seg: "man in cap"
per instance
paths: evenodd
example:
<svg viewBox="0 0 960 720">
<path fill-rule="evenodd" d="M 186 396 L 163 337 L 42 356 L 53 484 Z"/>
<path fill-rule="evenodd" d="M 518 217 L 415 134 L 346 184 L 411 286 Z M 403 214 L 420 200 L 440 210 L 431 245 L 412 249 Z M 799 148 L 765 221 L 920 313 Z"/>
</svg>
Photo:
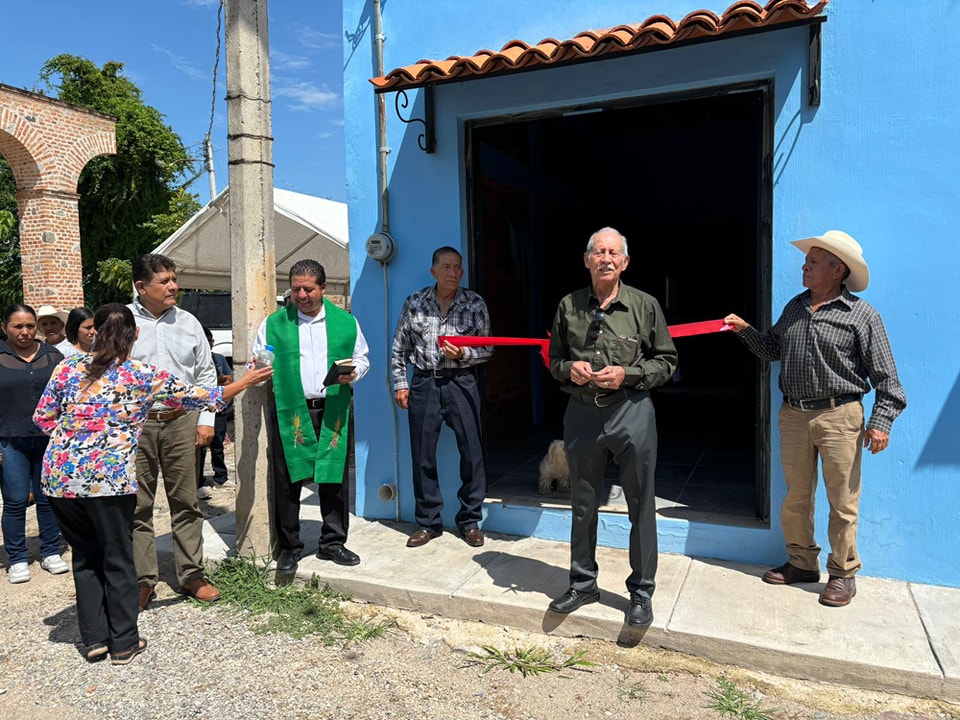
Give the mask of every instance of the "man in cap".
<svg viewBox="0 0 960 720">
<path fill-rule="evenodd" d="M 43 342 L 54 347 L 66 339 L 65 330 L 65 326 L 68 315 L 65 311 L 57 311 L 56 308 L 50 305 L 43 305 L 37 311 L 37 323 L 41 333 Z"/>
<path fill-rule="evenodd" d="M 725 318 L 750 351 L 766 361 L 781 361 L 779 385 L 784 397 L 779 413 L 782 463 L 787 492 L 781 510 L 781 524 L 788 555 L 788 562 L 763 574 L 763 581 L 774 584 L 820 582 L 819 548 L 814 537 L 814 501 L 817 479 L 817 457 L 820 461 L 830 510 L 828 532 L 831 551 L 827 561 L 828 581 L 819 598 L 821 604 L 835 607 L 848 605 L 856 593 L 855 575 L 861 568 L 856 539 L 863 447 L 876 455 L 888 446 L 892 423 L 907 405 L 881 317 L 869 304 L 850 293 L 866 290 L 870 274 L 859 243 L 840 230 L 830 230 L 820 236 L 792 242 L 807 255 L 802 268 L 802 281 L 807 290 L 790 300 L 776 324 L 763 334 L 732 313 Z M 862 398 L 872 387 L 877 391 L 870 418 L 865 427 Z"/>
</svg>

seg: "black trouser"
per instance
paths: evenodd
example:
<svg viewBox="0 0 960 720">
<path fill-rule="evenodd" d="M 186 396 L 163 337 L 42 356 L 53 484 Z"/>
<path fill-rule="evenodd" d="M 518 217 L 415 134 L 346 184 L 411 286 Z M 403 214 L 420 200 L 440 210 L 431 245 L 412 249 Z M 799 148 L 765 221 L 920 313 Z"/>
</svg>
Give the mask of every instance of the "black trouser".
<svg viewBox="0 0 960 720">
<path fill-rule="evenodd" d="M 283 453 L 278 427 L 275 401 L 271 398 L 267 414 L 268 431 L 270 436 L 270 453 L 273 471 L 274 487 L 274 519 L 279 551 L 291 550 L 298 554 L 303 550 L 304 545 L 300 538 L 300 515 L 301 495 L 305 484 L 314 482 L 311 477 L 292 482 Z M 316 483 L 323 524 L 318 547 L 323 551 L 346 544 L 349 520 L 349 484 L 348 473 L 349 463 L 345 461 L 343 477 L 340 483 Z M 309 412 L 315 433 L 319 437 L 323 410 L 310 408 Z"/>
<path fill-rule="evenodd" d="M 413 486 L 416 503 L 415 516 L 417 524 L 436 533 L 442 532 L 443 524 L 441 513 L 443 502 L 437 470 L 436 453 L 442 423 L 446 423 L 454 432 L 460 455 L 460 487 L 458 491 L 460 509 L 456 516 L 456 524 L 462 530 L 476 528 L 482 517 L 482 504 L 486 491 L 486 479 L 480 431 L 480 401 L 476 376 L 471 372 L 466 374 L 440 378 L 415 374 L 411 380 L 408 406 L 413 473 Z"/>
<path fill-rule="evenodd" d="M 228 480 L 228 472 L 224 455 L 224 444 L 227 428 L 227 419 L 222 413 L 215 414 L 214 435 L 209 447 L 214 481 L 221 484 Z M 197 484 L 199 488 L 203 483 L 207 448 L 198 448 Z"/>
<path fill-rule="evenodd" d="M 137 572 L 134 562 L 132 535 L 137 495 L 127 495 L 84 498 L 50 498 L 50 504 L 64 537 L 72 548 L 72 564 L 76 595 L 79 630 L 84 644 L 107 643 L 112 653 L 125 652 L 137 646 L 139 641 Z"/>
<path fill-rule="evenodd" d="M 654 592 L 658 558 L 655 500 L 655 477 L 657 437 L 654 409 L 648 393 L 628 391 L 629 398 L 606 408 L 598 408 L 590 398 L 571 397 L 564 418 L 564 441 L 570 474 L 572 515 L 570 586 L 578 590 L 596 589 L 598 571 L 596 552 L 599 506 L 602 502 L 608 450 L 619 467 L 619 481 L 626 499 L 631 527 L 629 539 L 629 558 L 632 571 L 626 582 L 627 590 L 650 598 Z"/>
</svg>

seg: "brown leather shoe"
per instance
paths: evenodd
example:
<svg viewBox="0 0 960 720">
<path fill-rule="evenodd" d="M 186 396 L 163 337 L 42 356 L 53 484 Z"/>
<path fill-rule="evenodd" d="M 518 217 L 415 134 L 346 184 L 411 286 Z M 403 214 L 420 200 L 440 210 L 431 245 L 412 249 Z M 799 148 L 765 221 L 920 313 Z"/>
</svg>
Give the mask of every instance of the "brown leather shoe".
<svg viewBox="0 0 960 720">
<path fill-rule="evenodd" d="M 409 537 L 406 543 L 406 547 L 419 547 L 425 545 L 431 540 L 437 537 L 440 535 L 426 528 L 421 527 L 411 535 Z"/>
<path fill-rule="evenodd" d="M 180 589 L 181 594 L 187 595 L 201 602 L 210 603 L 220 600 L 221 596 L 216 587 L 209 583 L 202 577 L 197 577 L 182 585 Z"/>
<path fill-rule="evenodd" d="M 139 585 L 138 589 L 139 605 L 139 611 L 142 612 L 147 609 L 152 599 L 156 598 L 156 593 L 153 586 L 145 585 Z"/>
<path fill-rule="evenodd" d="M 468 545 L 472 547 L 480 547 L 484 545 L 485 538 L 483 532 L 478 528 L 472 528 L 463 532 L 463 538 Z"/>
<path fill-rule="evenodd" d="M 820 574 L 818 570 L 802 570 L 788 562 L 780 566 L 766 571 L 762 577 L 763 581 L 772 584 L 779 584 L 788 585 L 798 583 L 814 583 L 820 581 Z"/>
<path fill-rule="evenodd" d="M 848 605 L 856 594 L 856 585 L 854 577 L 844 578 L 831 575 L 824 589 L 819 598 L 820 603 L 827 606 L 840 607 Z"/>
</svg>

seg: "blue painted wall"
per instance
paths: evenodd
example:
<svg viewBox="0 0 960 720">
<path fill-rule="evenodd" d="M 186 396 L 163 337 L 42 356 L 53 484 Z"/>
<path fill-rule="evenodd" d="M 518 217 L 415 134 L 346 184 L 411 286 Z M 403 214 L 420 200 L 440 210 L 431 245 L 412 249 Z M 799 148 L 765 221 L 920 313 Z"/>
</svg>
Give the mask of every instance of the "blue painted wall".
<svg viewBox="0 0 960 720">
<path fill-rule="evenodd" d="M 871 269 L 871 286 L 862 296 L 882 313 L 910 404 L 894 427 L 889 450 L 865 459 L 859 542 L 866 575 L 960 587 L 960 336 L 955 332 L 958 303 L 956 211 L 960 204 L 960 45 L 947 30 L 960 24 L 960 4 L 952 0 L 873 2 L 835 0 L 827 7 L 823 35 L 822 107 L 806 107 L 806 28 L 783 30 L 615 60 L 439 87 L 436 94 L 438 152 L 428 156 L 417 148 L 417 128 L 400 123 L 393 110 L 394 94 L 387 94 L 390 227 L 400 249 L 387 274 L 364 254 L 364 239 L 379 228 L 376 119 L 377 99 L 368 78 L 376 75 L 371 0 L 343 0 L 346 42 L 344 87 L 353 308 L 370 343 L 373 369 L 356 390 L 357 512 L 365 517 L 413 519 L 413 504 L 406 414 L 394 409 L 388 369 L 389 344 L 404 297 L 429 283 L 430 252 L 442 243 L 466 248 L 463 121 L 511 112 L 772 77 L 776 88 L 772 313 L 776 317 L 786 301 L 800 290 L 801 255 L 788 241 L 839 227 L 860 240 Z M 663 0 L 629 3 L 618 0 L 489 0 L 480 14 L 473 4 L 448 0 L 408 3 L 384 2 L 385 69 L 500 46 L 513 39 L 569 38 L 584 30 L 641 21 L 658 12 L 677 19 L 704 6 L 719 14 L 730 4 L 713 0 Z M 784 554 L 777 512 L 785 492 L 777 454 L 772 461 L 770 529 L 750 529 L 660 518 L 661 551 L 765 564 L 782 562 Z M 483 525 L 489 530 L 567 540 L 570 525 L 565 512 L 490 505 Z M 604 545 L 625 546 L 624 517 L 603 516 L 599 535 Z M 453 436 L 445 431 L 440 450 L 441 477 L 456 479 L 458 460 Z M 826 551 L 826 497 L 818 493 L 817 535 Z M 378 500 L 378 487 L 397 480 L 400 506 Z M 446 523 L 453 524 L 455 485 L 445 484 Z M 772 374 L 773 418 L 779 402 L 776 365 Z M 422 115 L 420 93 L 414 93 L 414 115 Z M 780 445 L 774 422 L 772 447 Z"/>
</svg>

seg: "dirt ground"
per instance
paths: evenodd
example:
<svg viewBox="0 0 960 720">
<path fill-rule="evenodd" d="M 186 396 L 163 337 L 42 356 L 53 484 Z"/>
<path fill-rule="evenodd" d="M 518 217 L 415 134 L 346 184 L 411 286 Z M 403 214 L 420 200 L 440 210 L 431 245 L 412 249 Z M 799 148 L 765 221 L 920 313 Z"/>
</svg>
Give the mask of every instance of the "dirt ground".
<svg viewBox="0 0 960 720">
<path fill-rule="evenodd" d="M 383 638 L 336 647 L 280 636 L 254 636 L 241 618 L 223 608 L 203 608 L 178 596 L 166 582 L 160 582 L 154 607 L 141 616 L 141 632 L 150 639 L 150 649 L 127 668 L 85 664 L 71 645 L 78 640 L 71 576 L 52 576 L 38 568 L 35 514 L 30 509 L 27 521 L 33 579 L 24 585 L 11 585 L 0 575 L 0 718 L 77 720 L 96 716 L 126 718 L 180 717 L 259 718 L 474 718 L 510 720 L 568 717 L 721 718 L 709 705 L 721 675 L 734 683 L 772 719 L 851 720 L 960 720 L 960 705 L 796 680 L 723 666 L 680 654 L 641 646 L 626 648 L 607 641 L 559 638 L 351 602 L 344 606 L 349 614 L 393 617 L 398 627 Z M 469 653 L 484 654 L 484 645 L 509 653 L 518 648 L 543 648 L 560 660 L 582 651 L 593 667 L 528 677 L 473 663 Z M 200 502 L 206 516 L 233 511 L 233 488 L 217 488 L 212 499 Z M 164 498 L 158 502 L 155 521 L 159 534 L 169 529 L 169 515 Z M 161 577 L 173 581 L 173 568 L 161 565 Z M 0 550 L 0 564 L 6 567 L 6 554 Z"/>
</svg>

